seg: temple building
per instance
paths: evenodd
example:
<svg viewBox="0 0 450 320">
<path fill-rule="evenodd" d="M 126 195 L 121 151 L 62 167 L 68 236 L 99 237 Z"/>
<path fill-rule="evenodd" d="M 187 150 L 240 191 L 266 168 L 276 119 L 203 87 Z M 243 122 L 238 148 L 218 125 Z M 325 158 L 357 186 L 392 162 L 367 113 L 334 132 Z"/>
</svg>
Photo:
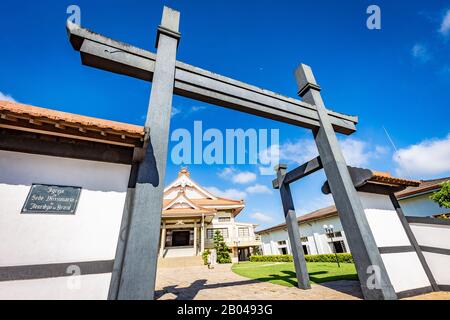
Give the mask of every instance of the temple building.
<svg viewBox="0 0 450 320">
<path fill-rule="evenodd" d="M 244 200 L 227 199 L 215 196 L 195 182 L 187 169 L 183 168 L 179 172 L 177 178 L 165 188 L 161 231 L 160 258 L 199 256 L 206 249 L 213 249 L 214 245 L 213 240 L 214 233 L 218 231 L 222 234 L 226 243 L 232 251 L 232 261 L 238 261 L 247 260 L 249 255 L 255 251 L 261 244 L 259 236 L 255 236 L 254 229 L 256 225 L 249 223 L 236 222 L 235 218 L 244 209 Z"/>
</svg>

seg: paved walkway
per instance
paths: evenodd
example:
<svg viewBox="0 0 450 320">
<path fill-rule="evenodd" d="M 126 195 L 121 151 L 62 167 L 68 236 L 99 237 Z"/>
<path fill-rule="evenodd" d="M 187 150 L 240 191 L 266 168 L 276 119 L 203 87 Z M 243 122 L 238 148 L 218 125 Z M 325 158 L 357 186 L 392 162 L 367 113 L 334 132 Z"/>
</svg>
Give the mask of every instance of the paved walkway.
<svg viewBox="0 0 450 320">
<path fill-rule="evenodd" d="M 162 268 L 158 268 L 156 288 L 156 298 L 160 300 L 170 300 L 174 299 L 183 300 L 284 300 L 326 300 L 330 299 L 335 300 L 361 299 L 362 297 L 358 281 L 350 281 L 346 280 L 329 282 L 324 284 L 312 284 L 312 290 L 302 290 L 292 287 L 288 287 L 246 278 L 238 275 L 231 271 L 231 264 L 225 265 L 216 265 L 215 270 L 210 270 L 205 266 L 201 266 Z M 410 298 L 411 299 L 438 300 L 436 299 L 450 300 L 450 292 L 436 292 Z"/>
<path fill-rule="evenodd" d="M 333 299 L 337 300 L 348 299 L 361 299 L 361 294 L 358 281 L 336 281 L 321 285 L 312 284 L 312 290 L 302 290 L 292 287 L 288 287 L 246 278 L 238 275 L 231 271 L 231 264 L 225 265 L 216 265 L 215 269 L 210 270 L 205 266 L 198 266 L 182 268 L 158 268 L 156 288 L 156 295 L 157 299 L 166 300 L 170 299 L 189 300 L 264 300 L 273 300 L 278 299 L 282 300 Z"/>
</svg>

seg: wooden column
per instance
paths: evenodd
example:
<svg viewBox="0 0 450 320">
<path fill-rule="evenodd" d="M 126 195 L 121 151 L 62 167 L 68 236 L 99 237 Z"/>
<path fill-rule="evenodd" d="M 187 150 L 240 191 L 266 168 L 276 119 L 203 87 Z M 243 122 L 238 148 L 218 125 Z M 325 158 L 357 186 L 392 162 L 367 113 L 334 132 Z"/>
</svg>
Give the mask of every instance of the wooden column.
<svg viewBox="0 0 450 320">
<path fill-rule="evenodd" d="M 196 257 L 197 255 L 197 237 L 198 239 L 197 232 L 197 222 L 194 222 L 194 250 Z"/>
<path fill-rule="evenodd" d="M 201 232 L 200 236 L 200 240 L 201 242 L 200 247 L 201 253 L 203 253 L 205 249 L 205 237 L 204 220 L 204 216 L 202 215 L 201 225 L 200 232 Z"/>
<path fill-rule="evenodd" d="M 166 238 L 166 224 L 164 220 L 162 223 L 161 235 L 160 244 L 159 256 L 162 258 L 164 254 Z"/>
<path fill-rule="evenodd" d="M 179 12 L 164 7 L 161 25 L 158 29 L 157 44 L 157 50 L 153 82 L 145 126 L 148 139 L 146 147 L 144 160 L 140 163 L 135 190 L 128 235 L 125 251 L 120 284 L 117 299 L 154 299 L 154 294 L 159 243 L 162 205 L 167 156 L 170 119 L 173 91 L 177 47 L 179 38 Z"/>
<path fill-rule="evenodd" d="M 296 214 L 289 185 L 283 182 L 286 172 L 287 166 L 281 164 L 276 167 L 278 183 L 288 232 L 295 268 L 298 285 L 298 288 L 305 289 L 311 289 L 304 253 L 301 244 L 300 233 Z"/>
<path fill-rule="evenodd" d="M 313 130 L 315 140 L 323 167 L 326 174 L 336 207 L 350 246 L 355 263 L 363 294 L 365 299 L 397 299 L 396 294 L 391 283 L 366 217 L 361 201 L 354 186 L 327 111 L 320 93 L 320 89 L 309 66 L 302 64 L 295 71 L 299 92 L 304 101 L 316 106 L 320 124 L 319 128 Z M 380 283 L 374 288 L 371 284 L 373 276 L 370 266 L 375 266 L 380 273 L 376 275 Z"/>
</svg>

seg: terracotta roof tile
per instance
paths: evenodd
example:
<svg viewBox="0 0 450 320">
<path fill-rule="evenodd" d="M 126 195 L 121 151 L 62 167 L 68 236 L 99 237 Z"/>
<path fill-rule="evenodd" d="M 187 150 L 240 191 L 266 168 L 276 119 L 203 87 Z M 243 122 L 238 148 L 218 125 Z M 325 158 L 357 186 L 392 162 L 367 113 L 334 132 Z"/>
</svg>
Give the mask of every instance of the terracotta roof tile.
<svg viewBox="0 0 450 320">
<path fill-rule="evenodd" d="M 425 192 L 434 190 L 440 188 L 440 186 L 443 182 L 450 181 L 450 177 L 443 177 L 445 178 L 441 178 L 429 180 L 422 180 L 420 181 L 418 186 L 405 188 L 406 189 L 396 193 L 396 197 L 400 199 L 406 197 Z"/>
<path fill-rule="evenodd" d="M 378 182 L 400 186 L 418 186 L 420 183 L 420 181 L 404 179 L 405 178 L 400 178 L 392 177 L 390 173 L 388 172 L 380 172 L 371 170 L 373 175 L 369 180 L 369 181 Z"/>
<path fill-rule="evenodd" d="M 45 118 L 57 122 L 61 121 L 66 123 L 89 127 L 95 127 L 99 129 L 106 129 L 136 135 L 144 135 L 144 127 L 136 125 L 97 118 L 59 111 L 24 104 L 6 101 L 0 101 L 0 111 L 7 112 L 17 115 L 26 115 L 37 118 Z"/>
</svg>

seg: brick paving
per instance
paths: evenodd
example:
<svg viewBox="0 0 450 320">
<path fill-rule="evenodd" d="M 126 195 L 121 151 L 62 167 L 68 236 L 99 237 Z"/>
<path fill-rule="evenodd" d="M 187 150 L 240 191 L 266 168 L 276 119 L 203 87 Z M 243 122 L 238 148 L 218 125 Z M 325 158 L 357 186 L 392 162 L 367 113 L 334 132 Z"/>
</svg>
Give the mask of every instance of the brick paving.
<svg viewBox="0 0 450 320">
<path fill-rule="evenodd" d="M 158 268 L 156 288 L 156 298 L 160 300 L 278 300 L 338 300 L 361 299 L 362 297 L 358 281 L 341 280 L 320 284 L 312 284 L 312 290 L 303 290 L 246 278 L 231 272 L 231 264 L 225 265 L 216 265 L 215 269 L 210 270 L 205 266 L 176 267 Z M 409 299 L 439 300 L 438 299 L 450 300 L 450 292 L 436 292 L 410 298 Z"/>
<path fill-rule="evenodd" d="M 158 268 L 156 288 L 156 298 L 162 300 L 172 299 L 185 300 L 269 300 L 281 300 L 334 299 L 338 300 L 357 299 L 361 299 L 361 293 L 358 281 L 336 281 L 320 285 L 312 284 L 312 290 L 302 290 L 292 287 L 288 287 L 246 278 L 238 275 L 231 271 L 231 264 L 225 265 L 216 265 L 214 269 L 210 270 L 204 266 L 196 266 L 181 268 Z"/>
</svg>

